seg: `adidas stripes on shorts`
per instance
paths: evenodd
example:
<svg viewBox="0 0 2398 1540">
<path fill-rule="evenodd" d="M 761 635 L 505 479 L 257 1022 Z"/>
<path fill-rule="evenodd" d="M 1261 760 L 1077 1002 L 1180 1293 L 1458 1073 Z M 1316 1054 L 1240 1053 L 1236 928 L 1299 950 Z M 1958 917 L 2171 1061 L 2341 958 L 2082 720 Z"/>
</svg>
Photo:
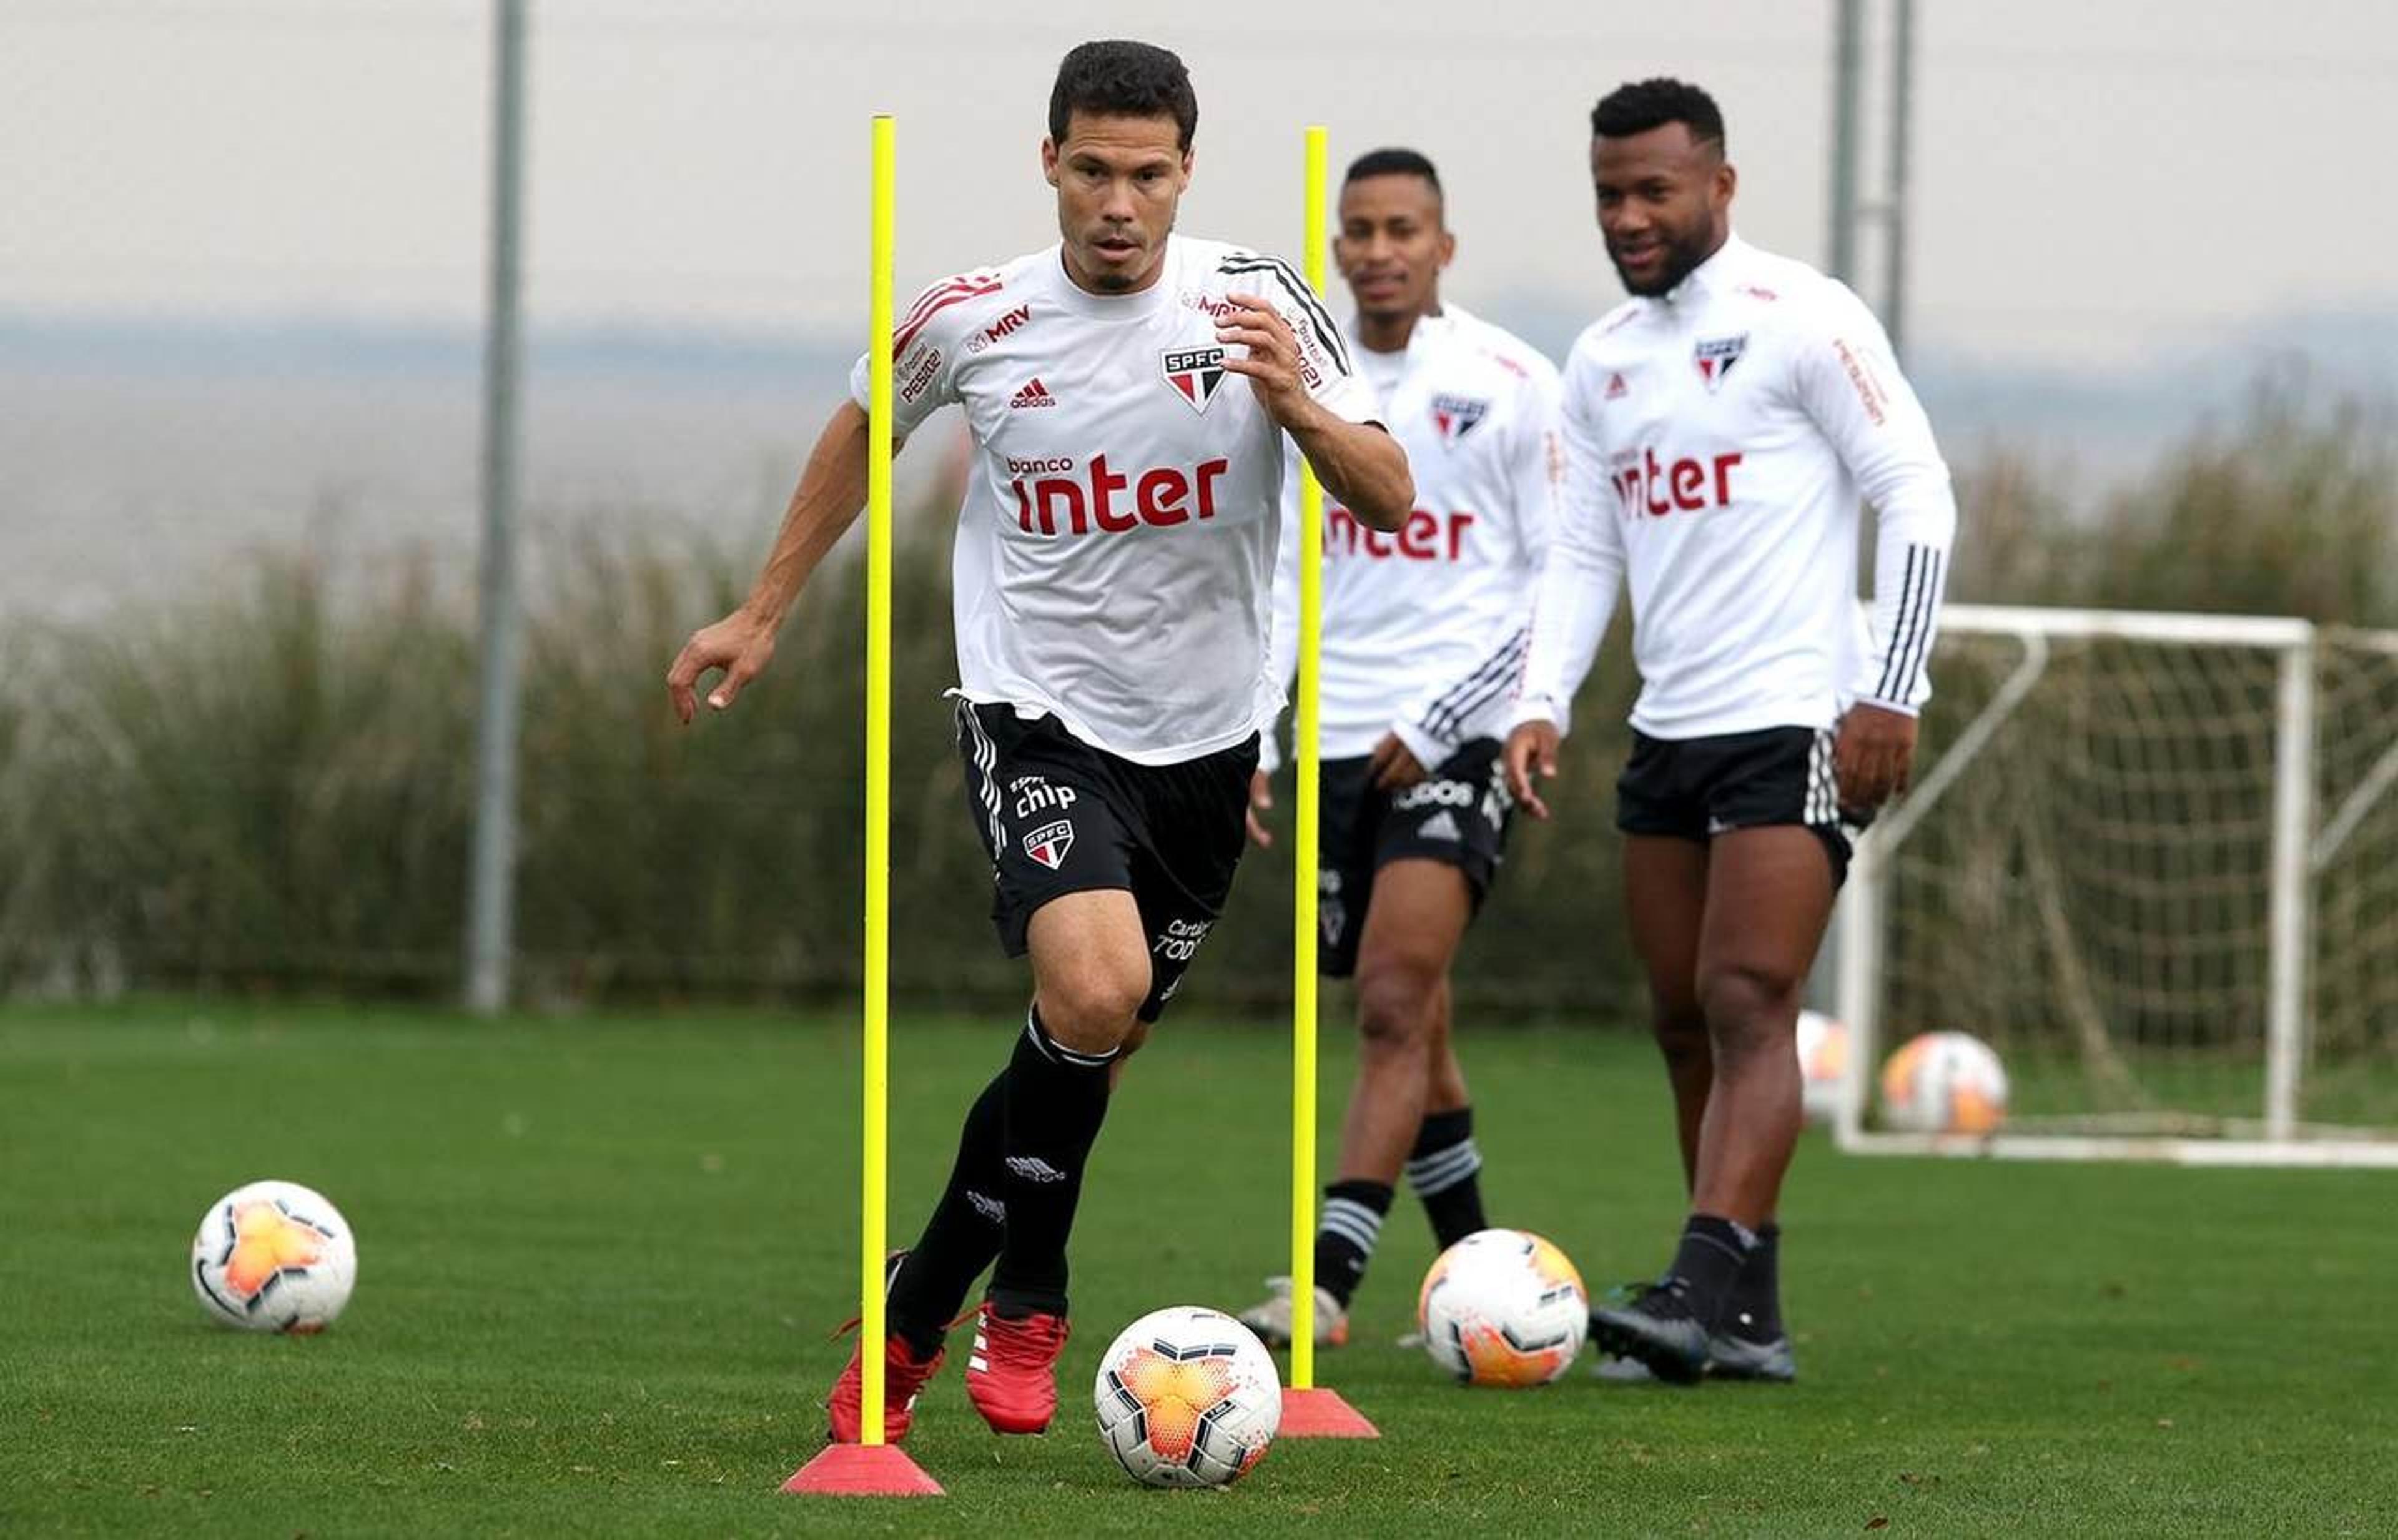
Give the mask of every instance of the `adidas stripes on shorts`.
<svg viewBox="0 0 2398 1540">
<path fill-rule="evenodd" d="M 1402 858 L 1427 858 L 1455 867 L 1464 874 L 1477 908 L 1496 876 L 1512 812 L 1498 739 L 1470 739 L 1416 785 L 1391 793 L 1373 787 L 1366 756 L 1322 762 L 1319 837 L 1319 970 L 1331 978 L 1354 975 L 1376 873 L 1382 865 Z"/>
</svg>

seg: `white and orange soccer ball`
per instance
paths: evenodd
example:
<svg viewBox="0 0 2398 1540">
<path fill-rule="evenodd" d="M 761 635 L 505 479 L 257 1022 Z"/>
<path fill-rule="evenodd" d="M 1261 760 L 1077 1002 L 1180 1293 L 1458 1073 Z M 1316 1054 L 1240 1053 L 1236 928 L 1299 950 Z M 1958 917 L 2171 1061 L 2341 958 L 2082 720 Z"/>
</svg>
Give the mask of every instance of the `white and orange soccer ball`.
<svg viewBox="0 0 2398 1540">
<path fill-rule="evenodd" d="M 1265 1345 L 1242 1322 L 1215 1309 L 1178 1305 L 1152 1312 L 1126 1327 L 1103 1354 L 1095 1381 L 1095 1405 L 1101 1437 L 1111 1454 L 1133 1479 L 1152 1487 L 1224 1487 L 1240 1479 L 1265 1454 L 1279 1428 L 1282 1401 L 1278 1371 Z"/>
<path fill-rule="evenodd" d="M 1982 1134 L 1995 1131 L 2005 1119 L 2009 1097 L 2009 1080 L 1997 1054 L 1978 1038 L 1960 1031 L 1920 1033 L 1901 1046 L 1882 1066 L 1881 1084 L 1884 1120 L 1893 1128 L 1907 1132 Z"/>
<path fill-rule="evenodd" d="M 193 1241 L 192 1278 L 196 1294 L 210 1315 L 225 1324 L 248 1330 L 307 1334 L 320 1331 L 341 1314 L 351 1294 L 357 1266 L 355 1240 L 346 1221 L 327 1198 L 305 1186 L 280 1181 L 259 1181 L 237 1188 L 209 1207 Z"/>
<path fill-rule="evenodd" d="M 1567 1371 L 1584 1341 L 1590 1317 L 1586 1291 L 1577 1269 L 1556 1246 L 1541 1236 L 1520 1230 L 1491 1228 L 1463 1237 L 1436 1259 L 1423 1280 L 1419 1298 L 1419 1325 L 1427 1351 L 1443 1371 L 1462 1384 L 1522 1388 L 1550 1383 Z"/>
<path fill-rule="evenodd" d="M 1805 1119 L 1812 1124 L 1828 1125 L 1837 1119 L 1851 1049 L 1846 1024 L 1820 1012 L 1806 1008 L 1798 1015 L 1795 1038 L 1802 1080 L 1802 1098 Z"/>
</svg>

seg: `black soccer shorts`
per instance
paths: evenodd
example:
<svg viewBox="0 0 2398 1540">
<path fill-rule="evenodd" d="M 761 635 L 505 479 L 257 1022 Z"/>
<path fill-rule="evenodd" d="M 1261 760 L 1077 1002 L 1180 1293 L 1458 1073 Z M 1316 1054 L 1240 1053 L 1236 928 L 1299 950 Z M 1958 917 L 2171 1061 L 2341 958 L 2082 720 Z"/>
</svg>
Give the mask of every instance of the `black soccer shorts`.
<svg viewBox="0 0 2398 1540">
<path fill-rule="evenodd" d="M 1248 790 L 1259 754 L 1258 738 L 1172 765 L 1142 765 L 1083 743 L 1049 714 L 1024 720 L 1011 705 L 979 705 L 959 700 L 957 723 L 969 813 L 994 868 L 993 920 L 1002 947 L 1011 958 L 1027 954 L 1030 917 L 1050 900 L 1073 892 L 1119 889 L 1132 893 L 1150 943 L 1152 987 L 1138 1012 L 1141 1020 L 1155 1022 L 1222 910 L 1245 845 Z"/>
<path fill-rule="evenodd" d="M 1353 976 L 1377 871 L 1393 860 L 1414 858 L 1437 860 L 1462 871 L 1477 910 L 1501 864 L 1512 809 L 1498 740 L 1485 737 L 1467 741 L 1415 785 L 1392 793 L 1373 787 L 1366 756 L 1322 763 L 1319 833 L 1319 971 L 1333 978 Z"/>
<path fill-rule="evenodd" d="M 1633 751 L 1617 782 L 1617 828 L 1627 833 L 1675 837 L 1702 842 L 1735 830 L 1786 825 L 1804 826 L 1817 836 L 1830 858 L 1835 889 L 1843 884 L 1852 850 L 1852 837 L 1871 823 L 1872 812 L 1840 807 L 1834 761 L 1835 730 L 1827 728 L 1778 727 L 1736 734 L 1676 740 L 1656 739 L 1635 730 Z"/>
</svg>

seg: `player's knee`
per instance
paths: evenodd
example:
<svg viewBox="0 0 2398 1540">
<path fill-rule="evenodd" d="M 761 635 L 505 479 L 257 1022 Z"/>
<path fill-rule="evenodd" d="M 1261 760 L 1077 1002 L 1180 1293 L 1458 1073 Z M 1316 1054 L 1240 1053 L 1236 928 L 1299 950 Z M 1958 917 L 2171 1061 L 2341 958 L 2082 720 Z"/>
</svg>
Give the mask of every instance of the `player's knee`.
<svg viewBox="0 0 2398 1540">
<path fill-rule="evenodd" d="M 1110 1083 L 1111 1089 L 1120 1083 L 1127 1061 L 1148 1040 L 1151 1031 L 1151 1023 L 1136 1019 L 1130 1031 L 1121 1043 L 1115 1059 L 1109 1067 Z"/>
<path fill-rule="evenodd" d="M 1652 1006 L 1651 1031 L 1670 1071 L 1704 1067 L 1709 1063 L 1711 1053 L 1707 1017 L 1695 1001 L 1670 1004 L 1660 1002 Z"/>
<path fill-rule="evenodd" d="M 1737 965 L 1709 970 L 1700 978 L 1700 999 L 1712 1049 L 1719 1055 L 1731 1056 L 1769 1049 L 1776 1045 L 1786 1054 L 1802 979 L 1773 968 Z"/>
<path fill-rule="evenodd" d="M 1147 995 L 1151 981 L 1145 971 L 1125 967 L 1090 967 L 1044 982 L 1039 1004 L 1044 1027 L 1055 1041 L 1078 1052 L 1098 1054 L 1116 1051 L 1131 1039 L 1139 1024 L 1137 1014 Z"/>
<path fill-rule="evenodd" d="M 1429 1040 L 1432 1020 L 1430 1006 L 1433 982 L 1419 969 L 1396 966 L 1361 967 L 1357 980 L 1358 1020 L 1365 1051 L 1370 1053 L 1421 1053 Z"/>
</svg>

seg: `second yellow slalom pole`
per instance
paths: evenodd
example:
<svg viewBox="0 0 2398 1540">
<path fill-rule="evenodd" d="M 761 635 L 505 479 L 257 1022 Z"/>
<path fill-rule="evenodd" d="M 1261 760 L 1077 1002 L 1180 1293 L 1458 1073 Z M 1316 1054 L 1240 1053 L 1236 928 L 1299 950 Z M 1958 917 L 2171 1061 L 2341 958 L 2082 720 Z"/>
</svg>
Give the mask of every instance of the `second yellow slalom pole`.
<svg viewBox="0 0 2398 1540">
<path fill-rule="evenodd" d="M 1297 778 L 1294 823 L 1294 973 L 1291 1219 L 1292 1335 L 1289 1384 L 1285 1395 L 1280 1436 L 1375 1438 L 1378 1431 L 1336 1393 L 1314 1386 L 1314 1286 L 1313 1257 L 1315 1209 L 1317 1115 L 1319 726 L 1322 591 L 1323 493 L 1313 468 L 1301 458 L 1298 536 L 1299 625 L 1293 761 Z M 1326 128 L 1310 125 L 1304 142 L 1303 271 L 1310 289 L 1324 291 L 1327 251 Z M 1334 338 L 1321 339 L 1327 357 L 1339 347 Z"/>
</svg>

